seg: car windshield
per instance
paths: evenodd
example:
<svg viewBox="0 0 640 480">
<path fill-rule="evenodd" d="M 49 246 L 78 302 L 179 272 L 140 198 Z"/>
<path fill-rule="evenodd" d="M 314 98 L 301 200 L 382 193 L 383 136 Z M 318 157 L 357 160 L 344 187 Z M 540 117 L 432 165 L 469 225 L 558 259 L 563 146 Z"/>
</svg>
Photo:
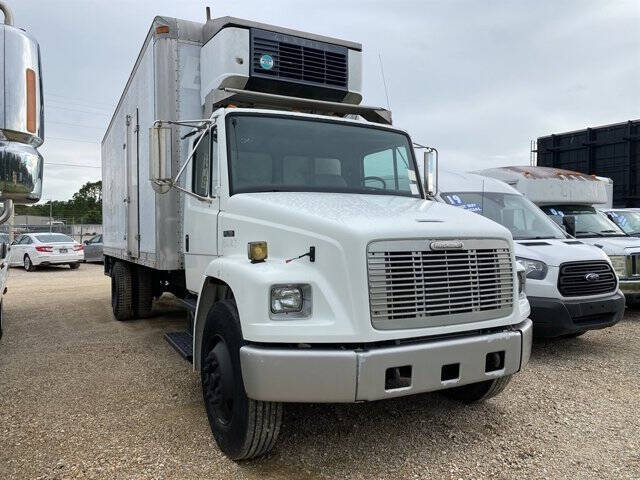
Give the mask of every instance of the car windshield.
<svg viewBox="0 0 640 480">
<path fill-rule="evenodd" d="M 634 211 L 628 211 L 618 210 L 616 211 L 609 211 L 608 214 L 609 218 L 613 221 L 627 234 L 632 235 L 640 234 L 640 212 Z"/>
<path fill-rule="evenodd" d="M 42 234 L 40 235 L 35 235 L 35 237 L 39 242 L 44 243 L 69 243 L 75 241 L 71 237 L 61 234 Z"/>
<path fill-rule="evenodd" d="M 514 194 L 487 192 L 452 192 L 440 194 L 445 202 L 480 214 L 502 225 L 510 230 L 515 240 L 554 238 L 561 239 L 566 237 L 559 227 L 531 202 L 521 195 Z"/>
<path fill-rule="evenodd" d="M 600 236 L 598 237 L 603 237 L 626 236 L 625 232 L 620 229 L 615 223 L 608 219 L 606 215 L 589 206 L 562 205 L 560 206 L 545 206 L 541 207 L 545 213 L 556 217 L 575 216 L 575 223 L 576 237 L 583 238 Z"/>
<path fill-rule="evenodd" d="M 250 114 L 237 114 L 228 116 L 227 123 L 231 193 L 289 191 L 361 193 L 420 197 L 415 178 L 415 164 L 408 136 L 400 132 L 376 127 L 355 125 L 332 121 Z"/>
</svg>

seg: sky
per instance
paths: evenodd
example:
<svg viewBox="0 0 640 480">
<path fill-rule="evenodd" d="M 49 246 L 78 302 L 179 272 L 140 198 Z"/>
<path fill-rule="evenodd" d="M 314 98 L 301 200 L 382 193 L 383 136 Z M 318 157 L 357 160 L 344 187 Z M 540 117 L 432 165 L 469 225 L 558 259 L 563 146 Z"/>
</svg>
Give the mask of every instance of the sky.
<svg viewBox="0 0 640 480">
<path fill-rule="evenodd" d="M 464 170 L 529 163 L 530 141 L 544 135 L 640 118 L 640 0 L 542 0 L 532 1 L 485 0 L 395 1 L 331 0 L 315 1 L 253 0 L 233 1 L 157 0 L 7 0 L 14 12 L 15 24 L 36 36 L 41 48 L 45 102 L 45 144 L 39 149 L 46 160 L 42 201 L 68 199 L 83 183 L 100 179 L 100 143 L 152 20 L 157 14 L 204 22 L 207 4 L 215 17 L 230 15 L 363 43 L 363 104 L 388 106 L 380 65 L 384 71 L 395 126 L 407 130 L 418 143 L 434 146 L 439 149 L 441 165 Z"/>
</svg>

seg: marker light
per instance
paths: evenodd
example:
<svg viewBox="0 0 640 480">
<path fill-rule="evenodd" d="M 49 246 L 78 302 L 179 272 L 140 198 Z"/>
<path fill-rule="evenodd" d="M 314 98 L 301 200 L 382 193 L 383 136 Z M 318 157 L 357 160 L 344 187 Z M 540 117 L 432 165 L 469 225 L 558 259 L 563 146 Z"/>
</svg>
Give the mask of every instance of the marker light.
<svg viewBox="0 0 640 480">
<path fill-rule="evenodd" d="M 252 263 L 263 262 L 267 258 L 268 254 L 268 249 L 266 241 L 260 241 L 256 242 L 248 242 L 248 257 Z"/>
</svg>

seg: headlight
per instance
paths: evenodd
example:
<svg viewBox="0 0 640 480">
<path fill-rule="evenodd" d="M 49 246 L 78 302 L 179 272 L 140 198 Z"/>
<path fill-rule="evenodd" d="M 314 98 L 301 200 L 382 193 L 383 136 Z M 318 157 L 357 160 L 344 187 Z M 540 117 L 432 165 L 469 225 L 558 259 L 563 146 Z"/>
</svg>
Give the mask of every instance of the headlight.
<svg viewBox="0 0 640 480">
<path fill-rule="evenodd" d="M 525 269 L 526 273 L 526 277 L 531 279 L 540 280 L 545 279 L 548 269 L 547 265 L 541 261 L 534 260 L 518 257 L 515 259 L 522 264 Z"/>
<path fill-rule="evenodd" d="M 282 285 L 280 286 L 272 286 L 270 297 L 270 309 L 272 314 L 282 314 L 297 317 L 309 316 L 311 312 L 311 287 L 308 285 Z"/>
<path fill-rule="evenodd" d="M 612 255 L 614 256 L 609 256 L 614 270 L 618 276 L 623 277 L 627 277 L 626 268 L 626 257 L 621 255 Z"/>
<path fill-rule="evenodd" d="M 518 270 L 517 272 L 518 284 L 518 293 L 521 297 L 525 295 L 525 291 L 526 281 L 527 275 L 525 270 Z"/>
</svg>

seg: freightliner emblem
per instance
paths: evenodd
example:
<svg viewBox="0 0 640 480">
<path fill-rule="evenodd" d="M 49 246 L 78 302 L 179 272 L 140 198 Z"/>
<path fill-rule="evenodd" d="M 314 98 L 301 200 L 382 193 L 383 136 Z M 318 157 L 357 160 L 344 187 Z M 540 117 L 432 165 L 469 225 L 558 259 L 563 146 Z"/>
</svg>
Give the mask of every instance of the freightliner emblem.
<svg viewBox="0 0 640 480">
<path fill-rule="evenodd" d="M 447 241 L 435 241 L 431 242 L 429 246 L 430 246 L 431 250 L 444 250 L 461 249 L 465 248 L 463 242 L 458 240 L 449 240 Z"/>
<path fill-rule="evenodd" d="M 585 280 L 589 282 L 594 282 L 600 279 L 600 275 L 596 273 L 589 273 L 584 276 Z"/>
</svg>

